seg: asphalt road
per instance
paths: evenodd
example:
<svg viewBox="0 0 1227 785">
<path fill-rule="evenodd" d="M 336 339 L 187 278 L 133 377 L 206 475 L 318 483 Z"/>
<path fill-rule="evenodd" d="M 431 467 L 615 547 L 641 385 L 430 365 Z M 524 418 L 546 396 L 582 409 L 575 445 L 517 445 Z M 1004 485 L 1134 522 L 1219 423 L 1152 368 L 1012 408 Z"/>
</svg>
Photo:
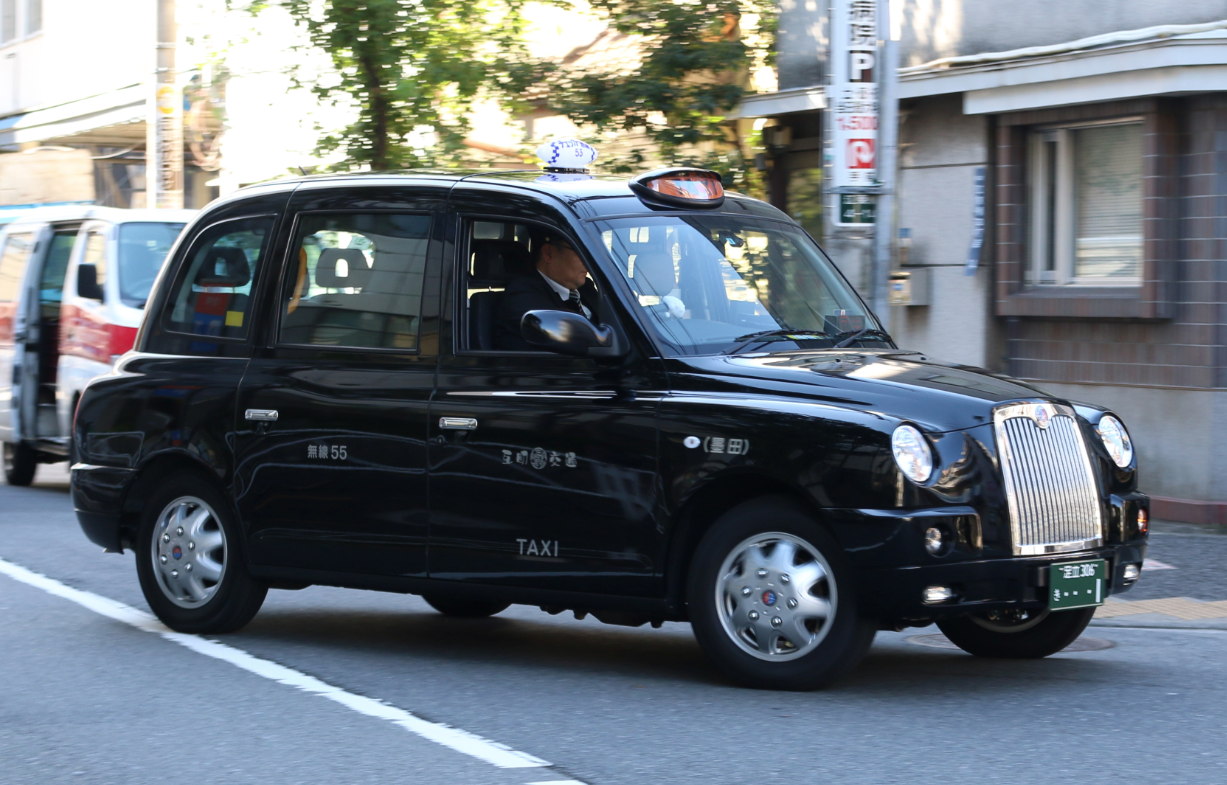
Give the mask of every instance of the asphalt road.
<svg viewBox="0 0 1227 785">
<path fill-rule="evenodd" d="M 659 630 L 611 627 L 518 607 L 488 621 L 445 620 L 415 597 L 313 587 L 299 592 L 274 591 L 251 626 L 217 641 L 340 687 L 549 761 L 550 767 L 505 769 L 429 741 L 398 726 L 246 671 L 0 574 L 0 783 L 100 782 L 105 783 L 466 783 L 508 785 L 575 780 L 596 785 L 663 783 L 1014 783 L 1065 780 L 1089 783 L 1227 783 L 1227 631 L 1092 627 L 1087 636 L 1116 644 L 1104 650 L 1062 654 L 1037 662 L 986 661 L 908 641 L 935 629 L 880 634 L 868 659 L 848 680 L 828 691 L 802 694 L 751 691 L 728 686 L 702 656 L 686 624 L 670 624 Z M 145 611 L 131 556 L 105 555 L 83 538 L 71 512 L 62 473 L 51 468 L 38 488 L 0 488 L 0 559 Z M 1227 536 L 1181 527 L 1163 527 L 1153 540 L 1152 556 L 1176 568 L 1146 574 L 1128 599 L 1180 596 L 1226 600 Z"/>
</svg>

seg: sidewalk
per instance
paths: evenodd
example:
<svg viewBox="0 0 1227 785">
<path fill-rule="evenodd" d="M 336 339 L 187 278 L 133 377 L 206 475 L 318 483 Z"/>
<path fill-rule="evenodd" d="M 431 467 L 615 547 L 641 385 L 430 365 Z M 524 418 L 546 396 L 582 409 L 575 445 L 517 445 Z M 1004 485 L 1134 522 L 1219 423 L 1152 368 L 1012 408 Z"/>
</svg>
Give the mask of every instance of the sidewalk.
<svg viewBox="0 0 1227 785">
<path fill-rule="evenodd" d="M 1184 597 L 1150 599 L 1133 601 L 1111 598 L 1097 611 L 1091 623 L 1092 627 L 1139 627 L 1227 629 L 1227 600 L 1206 602 Z"/>
</svg>

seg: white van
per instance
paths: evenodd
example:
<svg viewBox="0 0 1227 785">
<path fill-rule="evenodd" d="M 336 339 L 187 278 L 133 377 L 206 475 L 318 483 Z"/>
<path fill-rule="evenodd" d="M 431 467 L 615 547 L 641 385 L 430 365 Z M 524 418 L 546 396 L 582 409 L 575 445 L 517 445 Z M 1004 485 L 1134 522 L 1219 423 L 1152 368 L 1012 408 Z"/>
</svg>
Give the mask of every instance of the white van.
<svg viewBox="0 0 1227 785">
<path fill-rule="evenodd" d="M 0 230 L 0 437 L 6 481 L 17 486 L 31 483 L 37 464 L 67 460 L 71 453 L 71 420 L 78 395 L 90 379 L 107 371 L 115 359 L 132 347 L 149 290 L 174 242 L 195 211 L 133 210 L 88 206 L 40 208 L 26 212 Z"/>
</svg>

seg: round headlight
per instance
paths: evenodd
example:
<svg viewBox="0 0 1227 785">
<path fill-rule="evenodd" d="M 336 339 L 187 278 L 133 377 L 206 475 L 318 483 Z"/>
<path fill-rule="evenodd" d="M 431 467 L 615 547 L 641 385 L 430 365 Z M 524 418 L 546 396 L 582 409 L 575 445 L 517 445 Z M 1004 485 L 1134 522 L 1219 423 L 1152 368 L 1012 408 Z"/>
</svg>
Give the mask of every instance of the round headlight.
<svg viewBox="0 0 1227 785">
<path fill-rule="evenodd" d="M 1133 450 L 1130 438 L 1123 424 L 1115 417 L 1111 415 L 1105 415 L 1100 420 L 1096 428 L 1105 448 L 1116 465 L 1121 468 L 1126 468 L 1131 464 L 1133 456 Z"/>
<path fill-rule="evenodd" d="M 896 463 L 904 474 L 915 483 L 922 483 L 929 479 L 933 468 L 932 455 L 929 445 L 923 436 L 915 427 L 908 425 L 900 425 L 892 434 L 892 450 Z"/>
</svg>

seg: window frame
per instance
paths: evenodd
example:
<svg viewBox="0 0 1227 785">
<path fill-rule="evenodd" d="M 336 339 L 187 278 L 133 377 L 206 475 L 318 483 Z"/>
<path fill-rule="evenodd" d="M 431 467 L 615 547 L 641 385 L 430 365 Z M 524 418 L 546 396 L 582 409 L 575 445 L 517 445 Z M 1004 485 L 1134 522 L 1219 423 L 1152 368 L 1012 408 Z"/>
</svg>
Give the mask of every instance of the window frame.
<svg viewBox="0 0 1227 785">
<path fill-rule="evenodd" d="M 1028 249 L 1025 280 L 1028 287 L 1140 287 L 1144 279 L 1143 274 L 1127 278 L 1079 278 L 1076 274 L 1076 254 L 1078 203 L 1076 187 L 1077 165 L 1073 132 L 1086 129 L 1120 126 L 1137 126 L 1140 133 L 1145 135 L 1145 117 L 1136 116 L 1034 127 L 1029 130 L 1027 149 L 1028 215 Z M 1139 189 L 1143 185 L 1144 173 L 1139 173 Z M 1046 149 L 1049 144 L 1055 145 L 1055 150 Z"/>
<path fill-rule="evenodd" d="M 251 344 L 256 331 L 254 327 L 266 275 L 260 272 L 266 267 L 260 263 L 252 275 L 252 285 L 248 302 L 252 312 L 247 314 L 249 327 L 245 336 L 241 338 L 222 336 L 203 336 L 199 334 L 185 332 L 171 328 L 170 314 L 175 304 L 172 294 L 177 291 L 176 287 L 184 284 L 191 260 L 201 246 L 201 239 L 210 233 L 216 227 L 229 223 L 266 219 L 270 220 L 270 227 L 261 246 L 260 259 L 265 258 L 265 254 L 271 252 L 278 230 L 279 215 L 275 213 L 263 213 L 228 218 L 213 222 L 195 231 L 190 243 L 177 261 L 174 276 L 167 290 L 165 299 L 160 305 L 158 320 L 159 328 L 169 335 L 197 340 L 215 341 L 231 345 Z"/>
<path fill-rule="evenodd" d="M 343 208 L 302 210 L 295 213 L 292 223 L 274 294 L 274 311 L 269 327 L 270 331 L 268 344 L 270 348 L 300 351 L 355 353 L 387 355 L 422 355 L 422 330 L 428 293 L 425 284 L 429 279 L 432 246 L 435 242 L 434 234 L 438 217 L 437 211 L 430 209 L 406 209 L 384 208 L 369 209 Z M 424 283 L 419 304 L 415 345 L 412 349 L 389 347 L 361 347 L 290 343 L 281 341 L 281 328 L 284 315 L 282 311 L 283 297 L 290 285 L 291 267 L 296 277 L 298 242 L 303 218 L 316 215 L 371 215 L 375 214 L 424 216 L 429 218 L 424 268 Z"/>
<path fill-rule="evenodd" d="M 1177 99 L 1141 98 L 1012 112 L 990 116 L 991 151 L 991 216 L 994 313 L 1002 317 L 1155 320 L 1169 320 L 1174 314 L 1177 294 L 1174 276 L 1175 263 L 1180 257 L 1181 153 L 1185 119 L 1183 102 Z M 1141 117 L 1143 128 L 1142 194 L 1143 236 L 1141 280 L 1133 285 L 1032 285 L 1027 276 L 1031 260 L 1030 203 L 1027 178 L 1029 133 L 1036 128 L 1059 126 L 1086 126 L 1098 121 L 1118 121 Z"/>
</svg>

